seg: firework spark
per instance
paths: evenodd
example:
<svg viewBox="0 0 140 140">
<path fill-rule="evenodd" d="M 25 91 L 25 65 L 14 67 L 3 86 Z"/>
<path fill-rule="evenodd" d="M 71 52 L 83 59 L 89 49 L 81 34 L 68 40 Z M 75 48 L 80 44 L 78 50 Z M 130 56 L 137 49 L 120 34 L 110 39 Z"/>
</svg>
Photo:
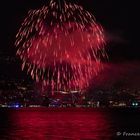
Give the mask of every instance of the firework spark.
<svg viewBox="0 0 140 140">
<path fill-rule="evenodd" d="M 51 0 L 49 6 L 44 6 L 40 9 L 36 10 L 30 10 L 16 36 L 16 41 L 17 53 L 20 57 L 23 62 L 22 69 L 26 69 L 27 71 L 36 82 L 42 82 L 43 87 L 51 87 L 52 90 L 62 90 L 66 91 L 73 90 L 77 90 L 85 88 L 89 86 L 90 79 L 96 74 L 98 73 L 101 67 L 100 57 L 105 57 L 104 44 L 104 39 L 103 30 L 101 26 L 96 23 L 94 16 L 87 11 L 82 8 L 81 6 L 64 1 L 60 3 L 60 1 Z"/>
</svg>

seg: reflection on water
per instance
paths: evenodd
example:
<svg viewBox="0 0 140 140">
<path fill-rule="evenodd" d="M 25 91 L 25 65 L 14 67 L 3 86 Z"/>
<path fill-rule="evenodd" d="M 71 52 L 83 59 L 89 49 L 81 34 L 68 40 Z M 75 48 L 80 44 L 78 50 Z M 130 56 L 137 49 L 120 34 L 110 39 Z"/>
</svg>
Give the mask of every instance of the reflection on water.
<svg viewBox="0 0 140 140">
<path fill-rule="evenodd" d="M 116 132 L 119 131 L 126 130 L 124 131 L 129 130 L 133 128 L 138 129 L 139 125 L 137 121 L 137 123 L 132 122 L 134 123 L 129 122 L 129 119 L 135 117 L 135 119 L 139 119 L 140 115 L 138 112 L 126 111 L 111 110 L 87 109 L 51 109 L 41 108 L 33 109 L 29 108 L 29 109 L 25 108 L 27 109 L 9 110 L 0 110 L 0 140 L 111 140 L 116 138 Z"/>
</svg>

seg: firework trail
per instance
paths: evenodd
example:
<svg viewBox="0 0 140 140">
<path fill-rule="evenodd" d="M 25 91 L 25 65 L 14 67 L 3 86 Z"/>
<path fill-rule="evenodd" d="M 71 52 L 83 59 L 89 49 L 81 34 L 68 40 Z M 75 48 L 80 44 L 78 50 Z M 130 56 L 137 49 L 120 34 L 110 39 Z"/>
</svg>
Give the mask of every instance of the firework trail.
<svg viewBox="0 0 140 140">
<path fill-rule="evenodd" d="M 101 65 L 100 58 L 105 57 L 104 44 L 104 39 L 103 30 L 101 26 L 96 23 L 94 16 L 80 6 L 69 2 L 64 1 L 51 0 L 49 6 L 44 6 L 40 9 L 36 10 L 30 10 L 16 36 L 16 41 L 17 53 L 20 57 L 23 62 L 22 66 L 22 70 L 26 69 L 27 73 L 31 75 L 32 78 L 36 80 L 36 82 L 41 82 L 43 87 L 51 87 L 51 90 L 62 90 L 66 91 L 73 90 L 77 90 L 85 88 L 89 86 L 90 79 L 100 71 Z"/>
</svg>

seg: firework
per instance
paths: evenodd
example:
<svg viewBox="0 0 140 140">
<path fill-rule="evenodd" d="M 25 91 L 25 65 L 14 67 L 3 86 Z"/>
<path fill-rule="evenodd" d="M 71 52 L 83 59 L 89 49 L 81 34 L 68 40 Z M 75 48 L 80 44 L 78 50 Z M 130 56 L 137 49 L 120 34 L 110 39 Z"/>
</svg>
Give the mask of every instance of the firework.
<svg viewBox="0 0 140 140">
<path fill-rule="evenodd" d="M 64 1 L 60 2 L 53 0 L 51 0 L 49 6 L 44 6 L 40 9 L 36 10 L 30 10 L 16 36 L 16 41 L 17 53 L 20 57 L 23 62 L 22 66 L 22 70 L 26 69 L 27 73 L 31 75 L 32 78 L 36 80 L 36 82 L 41 82 L 43 87 L 51 87 L 51 90 L 62 90 L 66 91 L 73 90 L 77 90 L 85 88 L 89 86 L 90 79 L 96 74 L 98 73 L 101 67 L 100 57 L 105 57 L 104 47 L 104 37 L 102 27 L 96 23 L 94 16 L 87 11 L 82 8 L 81 6 Z"/>
</svg>

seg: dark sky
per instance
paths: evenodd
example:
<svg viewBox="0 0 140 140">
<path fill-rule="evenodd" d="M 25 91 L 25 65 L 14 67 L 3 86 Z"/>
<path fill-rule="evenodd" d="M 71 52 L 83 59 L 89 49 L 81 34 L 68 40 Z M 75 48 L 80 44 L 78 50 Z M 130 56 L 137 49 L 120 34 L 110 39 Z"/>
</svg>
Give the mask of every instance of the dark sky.
<svg viewBox="0 0 140 140">
<path fill-rule="evenodd" d="M 113 64 L 118 63 L 128 63 L 132 64 L 134 60 L 136 65 L 139 66 L 140 62 L 140 54 L 139 56 L 140 49 L 138 35 L 139 37 L 138 26 L 138 11 L 136 7 L 137 3 L 135 3 L 132 1 L 130 2 L 126 0 L 72 0 L 68 0 L 76 3 L 81 5 L 86 9 L 94 14 L 97 20 L 103 27 L 105 31 L 107 43 L 106 48 L 107 48 L 107 52 L 109 56 L 109 63 Z M 49 2 L 49 0 L 14 0 L 8 1 L 10 0 L 3 0 L 5 1 L 1 1 L 0 8 L 1 12 L 0 13 L 1 22 L 0 23 L 1 24 L 0 29 L 0 58 L 3 54 L 9 56 L 15 56 L 15 51 L 14 47 L 15 35 L 19 28 L 21 23 L 26 16 L 28 11 L 31 9 L 34 9 L 42 7 L 45 4 Z M 12 65 L 6 66 L 6 68 L 2 68 L 3 66 L 2 64 L 0 69 L 4 69 L 1 71 L 5 71 L 5 69 L 9 69 L 9 68 L 13 67 L 13 72 L 15 69 L 20 72 L 20 66 L 18 69 Z M 134 72 L 131 73 L 131 76 L 135 73 L 135 69 L 133 69 Z"/>
<path fill-rule="evenodd" d="M 140 48 L 136 38 L 137 38 L 138 32 L 137 26 L 136 24 L 138 19 L 137 18 L 138 13 L 136 7 L 136 3 L 131 2 L 127 1 L 117 0 L 72 0 L 74 1 L 78 4 L 82 5 L 83 7 L 94 14 L 97 20 L 104 28 L 106 32 L 106 35 L 108 42 L 107 48 L 110 59 L 110 61 L 121 61 L 134 60 L 134 59 L 138 60 L 140 59 L 140 55 L 139 54 Z M 2 25 L 0 26 L 1 30 L 1 42 L 0 51 L 5 51 L 13 53 L 13 48 L 15 39 L 15 35 L 19 28 L 21 23 L 29 10 L 32 9 L 39 8 L 49 1 L 50 0 L 14 0 L 10 1 L 6 0 L 2 2 L 1 2 L 0 6 L 1 12 L 1 23 Z"/>
</svg>

